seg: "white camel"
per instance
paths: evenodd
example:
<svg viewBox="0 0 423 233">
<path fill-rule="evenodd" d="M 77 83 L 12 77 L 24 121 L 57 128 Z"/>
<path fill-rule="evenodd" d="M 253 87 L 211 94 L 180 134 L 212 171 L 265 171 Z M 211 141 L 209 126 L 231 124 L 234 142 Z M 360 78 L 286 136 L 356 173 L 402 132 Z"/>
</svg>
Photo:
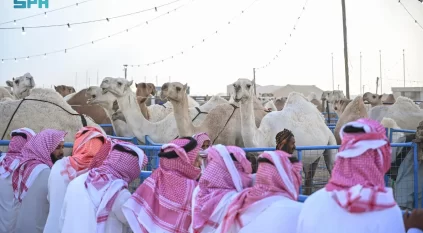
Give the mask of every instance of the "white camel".
<svg viewBox="0 0 423 233">
<path fill-rule="evenodd" d="M 413 130 L 417 128 L 420 122 L 423 118 L 423 110 L 419 108 L 419 106 L 414 103 L 414 101 L 406 97 L 401 96 L 396 99 L 396 102 L 390 106 L 376 106 L 370 109 L 369 114 L 369 118 L 376 120 L 381 121 L 384 117 L 393 119 L 402 129 L 409 129 Z"/>
<path fill-rule="evenodd" d="M 7 86 L 11 87 L 14 99 L 21 99 L 26 97 L 30 94 L 31 88 L 32 90 L 35 86 L 35 82 L 33 76 L 29 73 L 25 73 L 24 75 L 16 78 L 13 78 L 11 82 L 10 80 L 6 81 Z"/>
<path fill-rule="evenodd" d="M 270 100 L 264 104 L 264 108 L 270 111 L 278 111 L 278 110 L 273 101 L 274 100 Z"/>
<path fill-rule="evenodd" d="M 328 145 L 337 145 L 334 136 L 325 123 L 324 119 L 320 111 L 301 94 L 295 92 L 291 92 L 283 110 L 269 113 L 263 119 L 258 129 L 254 123 L 253 100 L 252 98 L 253 94 L 252 81 L 245 79 L 240 79 L 234 83 L 236 91 L 235 96 L 235 100 L 240 102 L 241 112 L 242 138 L 246 147 L 275 147 L 276 143 L 275 138 L 276 134 L 284 129 L 288 129 L 292 131 L 295 137 L 297 146 Z M 312 180 L 317 167 L 318 162 L 323 152 L 315 150 L 303 155 L 302 159 L 303 165 L 306 175 L 306 187 L 305 191 L 307 194 L 311 193 Z M 327 150 L 323 153 L 328 170 L 331 171 L 335 158 L 336 150 Z"/>
<path fill-rule="evenodd" d="M 368 118 L 368 116 L 366 108 L 364 104 L 363 99 L 361 96 L 357 96 L 356 98 L 347 105 L 345 109 L 339 117 L 335 128 L 334 133 L 337 143 L 339 146 L 341 143 L 341 137 L 340 139 L 339 133 L 342 127 L 343 126 L 347 123 L 357 120 L 361 118 Z"/>
<path fill-rule="evenodd" d="M 65 138 L 66 142 L 73 142 L 75 135 L 80 128 L 83 127 L 83 121 L 80 115 L 72 109 L 70 105 L 65 102 L 62 96 L 53 89 L 34 88 L 26 99 L 29 100 L 17 100 L 0 102 L 0 133 L 4 135 L 3 140 L 10 140 L 10 131 L 27 126 L 37 132 L 48 128 L 53 129 L 62 130 L 68 132 Z M 90 117 L 85 117 L 88 126 L 93 126 L 104 132 L 101 127 L 93 122 Z M 70 155 L 72 149 L 66 149 L 65 156 Z"/>
<path fill-rule="evenodd" d="M 101 88 L 96 86 L 92 86 L 87 89 L 85 96 L 89 98 L 86 104 L 93 105 L 98 105 L 102 107 L 109 118 L 112 124 L 113 129 L 117 136 L 124 137 L 133 137 L 135 136 L 127 123 L 123 120 L 118 117 L 115 117 L 118 113 L 115 112 L 113 108 L 113 104 L 116 98 L 112 93 L 107 92 L 103 94 Z"/>
</svg>

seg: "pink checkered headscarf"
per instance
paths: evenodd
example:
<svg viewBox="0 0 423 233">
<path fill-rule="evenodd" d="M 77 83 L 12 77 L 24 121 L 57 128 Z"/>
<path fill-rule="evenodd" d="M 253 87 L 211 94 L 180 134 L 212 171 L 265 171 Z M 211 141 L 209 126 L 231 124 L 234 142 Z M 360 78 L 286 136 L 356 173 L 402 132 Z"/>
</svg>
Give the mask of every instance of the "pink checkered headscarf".
<svg viewBox="0 0 423 233">
<path fill-rule="evenodd" d="M 230 205 L 222 223 L 222 232 L 226 232 L 231 228 L 232 224 L 236 224 L 240 228 L 244 227 L 239 215 L 243 214 L 252 204 L 268 197 L 279 195 L 286 197 L 294 201 L 297 201 L 299 193 L 299 189 L 302 179 L 300 172 L 302 168 L 302 162 L 291 163 L 289 159 L 291 155 L 283 151 L 277 151 L 267 151 L 261 154 L 258 158 L 263 158 L 269 160 L 272 164 L 265 162 L 260 162 L 258 168 L 256 175 L 256 179 L 253 187 L 243 190 Z"/>
<path fill-rule="evenodd" d="M 10 176 L 10 175 L 15 169 L 18 165 L 21 158 L 21 150 L 28 141 L 34 136 L 35 136 L 35 132 L 31 129 L 27 128 L 22 128 L 11 131 L 11 139 L 8 147 L 8 151 L 0 161 L 0 179 L 5 179 Z"/>
<path fill-rule="evenodd" d="M 200 148 L 202 147 L 204 142 L 206 141 L 210 141 L 211 143 L 211 141 L 207 133 L 203 132 L 204 133 L 199 133 L 194 135 L 193 138 L 196 139 L 198 144 L 199 144 Z"/>
<path fill-rule="evenodd" d="M 106 152 L 105 150 L 101 151 L 100 150 L 103 146 L 104 143 L 107 143 L 107 136 L 101 131 L 94 127 L 88 126 L 82 128 L 76 133 L 75 138 L 74 144 L 72 152 L 72 156 L 67 157 L 63 158 L 64 169 L 61 171 L 61 175 L 67 180 L 70 181 L 81 174 L 87 172 L 92 161 L 95 156 L 99 151 L 102 153 Z M 106 156 L 109 152 L 108 150 Z"/>
<path fill-rule="evenodd" d="M 342 144 L 337 155 L 331 178 L 326 186 L 326 190 L 332 193 L 332 196 L 336 203 L 347 211 L 353 213 L 359 213 L 382 210 L 392 207 L 396 205 L 391 188 L 385 188 L 384 175 L 390 168 L 391 152 L 391 147 L 385 132 L 385 128 L 378 122 L 370 119 L 359 119 L 359 120 L 345 124 L 340 131 L 340 135 L 342 140 Z M 349 133 L 344 131 L 350 127 L 359 128 L 363 128 L 366 133 Z"/>
<path fill-rule="evenodd" d="M 199 183 L 199 191 L 195 199 L 193 223 L 194 232 L 201 232 L 203 228 L 207 225 L 216 229 L 219 227 L 220 222 L 214 222 L 210 218 L 218 204 L 224 196 L 230 192 L 240 192 L 245 188 L 252 186 L 252 179 L 250 175 L 252 172 L 251 164 L 247 158 L 245 152 L 241 148 L 234 146 L 226 146 L 218 145 L 208 148 L 208 164 L 201 177 Z M 232 159 L 231 154 L 235 158 L 236 162 Z"/>
<path fill-rule="evenodd" d="M 163 145 L 159 154 L 160 160 L 160 166 L 141 184 L 133 195 L 123 206 L 123 211 L 128 222 L 134 232 L 170 232 L 187 233 L 191 222 L 192 215 L 191 208 L 192 194 L 194 189 L 197 184 L 196 179 L 200 174 L 201 170 L 193 165 L 195 161 L 201 146 L 195 139 L 189 137 L 175 139 L 168 144 Z"/>
<path fill-rule="evenodd" d="M 26 143 L 21 152 L 22 159 L 14 171 L 12 178 L 12 185 L 15 197 L 21 203 L 27 192 L 41 171 L 46 168 L 50 168 L 54 165 L 51 159 L 51 154 L 64 139 L 67 133 L 66 132 L 52 129 L 45 129 L 36 135 Z"/>
<path fill-rule="evenodd" d="M 108 136 L 107 136 L 103 145 L 97 153 L 93 158 L 89 166 L 89 170 L 96 168 L 101 166 L 108 156 L 112 149 L 112 146 L 117 143 L 124 142 L 116 139 L 112 139 Z"/>
<path fill-rule="evenodd" d="M 85 186 L 90 197 L 96 208 L 97 226 L 97 232 L 100 233 L 105 231 L 105 224 L 114 203 L 120 191 L 127 188 L 129 183 L 131 182 L 139 176 L 142 167 L 146 165 L 148 161 L 147 157 L 142 150 L 133 144 L 128 142 L 118 141 L 114 141 L 112 150 L 102 165 L 89 171 L 88 176 L 85 182 Z M 119 145 L 127 151 L 122 151 L 116 148 Z M 128 150 L 136 153 L 137 157 L 132 154 Z"/>
</svg>

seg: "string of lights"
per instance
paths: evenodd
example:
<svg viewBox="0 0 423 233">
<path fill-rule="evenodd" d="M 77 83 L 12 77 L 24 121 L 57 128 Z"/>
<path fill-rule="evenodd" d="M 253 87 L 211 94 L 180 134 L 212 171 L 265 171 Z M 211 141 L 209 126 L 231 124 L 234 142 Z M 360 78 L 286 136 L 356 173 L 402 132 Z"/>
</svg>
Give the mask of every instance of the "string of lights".
<svg viewBox="0 0 423 233">
<path fill-rule="evenodd" d="M 105 40 L 130 31 L 135 28 L 148 25 L 149 23 L 173 12 L 187 5 L 189 3 L 186 3 L 182 5 L 164 13 L 157 16 L 151 19 L 138 24 L 133 26 L 117 32 L 101 38 L 80 44 L 75 46 L 49 52 L 42 53 L 33 55 L 18 57 L 5 58 L 1 59 L 1 63 L 3 63 L 8 60 L 13 60 L 16 62 L 23 59 L 27 60 L 31 58 L 44 56 L 44 58 L 51 54 L 62 53 L 66 53 L 65 54 L 70 50 L 96 43 L 100 41 Z M 195 0 L 193 0 L 192 1 L 188 1 L 191 2 Z"/>
<path fill-rule="evenodd" d="M 46 17 L 47 17 L 47 14 L 50 13 L 63 10 L 68 8 L 78 6 L 85 3 L 90 2 L 95 0 L 86 0 L 84 1 L 78 2 L 73 4 L 62 7 L 55 9 L 36 14 L 21 18 L 16 19 L 9 21 L 1 22 L 0 25 L 2 25 L 10 23 L 15 23 L 16 25 L 16 22 L 31 18 L 43 15 Z"/>
<path fill-rule="evenodd" d="M 423 29 L 423 25 L 417 21 L 417 20 L 410 12 L 406 7 L 401 1 L 402 0 L 398 0 L 398 1 L 405 10 L 414 21 L 421 29 Z"/>
<path fill-rule="evenodd" d="M 105 22 L 103 21 L 109 22 L 112 20 L 125 17 L 131 16 L 142 13 L 150 11 L 155 11 L 157 12 L 159 8 L 164 7 L 177 2 L 182 1 L 180 0 L 177 0 L 157 6 L 146 9 L 141 10 L 134 12 L 124 14 L 111 17 L 102 18 L 100 19 L 96 19 L 87 21 L 83 21 L 71 23 L 56 24 L 48 25 L 31 26 L 13 27 L 0 27 L 0 30 L 5 30 L 10 29 L 14 30 L 19 29 L 17 30 L 22 30 L 22 33 L 24 33 L 26 28 L 27 29 L 45 28 L 58 27 L 66 27 L 71 30 L 71 26 L 75 25 L 90 24 L 90 23 Z"/>
<path fill-rule="evenodd" d="M 295 31 L 300 20 L 306 8 L 306 6 L 308 2 L 308 0 L 306 0 L 297 19 L 294 25 L 289 34 L 289 38 L 292 38 L 292 35 L 294 31 Z M 279 55 L 282 51 L 283 47 L 280 49 L 279 49 L 275 56 L 266 64 L 260 67 L 254 69 L 257 69 L 255 70 L 263 69 L 267 67 L 274 61 L 279 58 Z M 288 42 L 287 40 L 282 46 L 286 46 Z"/>
<path fill-rule="evenodd" d="M 151 66 L 157 64 L 162 63 L 168 60 L 174 59 L 175 57 L 184 55 L 187 51 L 196 48 L 201 44 L 205 43 L 207 41 L 213 36 L 217 35 L 221 28 L 220 29 L 213 31 L 214 32 L 208 35 L 210 36 L 205 37 L 200 41 L 195 44 L 191 45 L 191 46 L 184 49 L 179 52 L 172 55 L 149 63 L 141 64 L 133 64 L 127 66 L 134 67 Z M 235 16 L 224 25 L 229 25 L 235 20 L 247 11 L 254 3 L 258 1 L 259 0 L 254 0 L 252 3 L 245 8 L 238 14 Z"/>
</svg>

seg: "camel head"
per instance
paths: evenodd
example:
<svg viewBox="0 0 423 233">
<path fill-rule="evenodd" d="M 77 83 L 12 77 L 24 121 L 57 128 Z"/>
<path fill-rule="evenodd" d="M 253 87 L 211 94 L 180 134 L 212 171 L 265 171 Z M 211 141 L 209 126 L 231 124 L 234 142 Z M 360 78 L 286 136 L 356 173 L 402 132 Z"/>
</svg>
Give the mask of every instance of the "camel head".
<svg viewBox="0 0 423 233">
<path fill-rule="evenodd" d="M 58 85 L 60 86 L 54 86 L 54 89 L 60 94 L 64 97 L 68 95 L 76 92 L 74 88 L 70 86 L 62 85 Z"/>
<path fill-rule="evenodd" d="M 172 82 L 170 83 L 166 83 L 162 86 L 161 93 L 161 98 L 169 100 L 172 104 L 181 103 L 188 103 L 187 95 L 186 92 L 187 88 L 187 84 L 184 85 L 178 82 Z"/>
<path fill-rule="evenodd" d="M 13 93 L 16 97 L 20 99 L 26 97 L 30 94 L 30 90 L 34 88 L 35 84 L 34 79 L 30 73 L 27 73 L 22 76 L 15 78 L 12 79 L 12 81 L 6 81 L 7 86 L 11 87 Z"/>
<path fill-rule="evenodd" d="M 334 107 L 333 107 L 338 116 L 340 116 L 345 109 L 347 105 L 351 102 L 352 102 L 352 100 L 344 98 L 345 99 L 335 100 L 334 103 Z"/>
<path fill-rule="evenodd" d="M 110 107 L 116 101 L 116 97 L 112 94 L 109 92 L 105 92 L 104 94 L 102 90 L 100 87 L 94 86 L 90 86 L 86 91 L 85 96 L 88 98 L 87 103 L 87 104 L 92 105 L 98 105 L 106 107 Z"/>
<path fill-rule="evenodd" d="M 274 103 L 278 111 L 281 111 L 284 107 L 287 100 L 287 97 L 279 97 L 281 98 L 276 98 L 274 101 Z"/>
<path fill-rule="evenodd" d="M 318 100 L 317 97 L 316 93 L 312 92 L 308 95 L 307 99 L 311 102 L 313 100 Z"/>
<path fill-rule="evenodd" d="M 363 100 L 365 104 L 371 104 L 373 108 L 373 106 L 382 105 L 382 96 L 384 95 L 380 95 L 369 93 L 371 92 L 367 92 L 363 94 Z"/>
<path fill-rule="evenodd" d="M 254 94 L 254 89 L 253 82 L 247 79 L 238 79 L 233 85 L 234 92 L 233 93 L 233 98 L 235 102 L 239 102 L 244 103 L 250 100 L 253 100 Z"/>
<path fill-rule="evenodd" d="M 137 99 L 139 102 L 140 103 L 144 103 L 147 99 L 148 96 L 153 95 L 153 97 L 156 93 L 155 85 L 151 83 L 135 83 L 136 89 L 137 89 L 136 92 Z"/>
<path fill-rule="evenodd" d="M 109 92 L 116 96 L 117 97 L 122 97 L 126 95 L 131 92 L 130 88 L 133 83 L 132 79 L 131 81 L 130 81 L 123 78 L 113 78 L 108 77 L 104 78 L 100 86 L 101 89 L 103 94 Z"/>
<path fill-rule="evenodd" d="M 334 103 L 335 100 L 337 100 L 345 98 L 345 97 L 342 91 L 336 90 L 334 91 L 324 91 L 322 94 L 321 99 L 322 101 L 326 101 L 326 100 L 330 103 Z"/>
</svg>

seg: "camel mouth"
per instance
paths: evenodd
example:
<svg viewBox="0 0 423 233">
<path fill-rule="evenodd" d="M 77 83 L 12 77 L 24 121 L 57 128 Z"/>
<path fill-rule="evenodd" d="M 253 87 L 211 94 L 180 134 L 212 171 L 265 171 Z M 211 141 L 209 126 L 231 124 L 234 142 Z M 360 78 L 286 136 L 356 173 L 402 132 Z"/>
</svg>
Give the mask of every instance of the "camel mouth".
<svg viewBox="0 0 423 233">
<path fill-rule="evenodd" d="M 363 100 L 364 104 L 369 104 L 371 103 L 367 100 Z"/>
<path fill-rule="evenodd" d="M 234 98 L 234 101 L 238 103 L 243 99 L 241 98 L 237 99 L 239 98 Z"/>
</svg>

